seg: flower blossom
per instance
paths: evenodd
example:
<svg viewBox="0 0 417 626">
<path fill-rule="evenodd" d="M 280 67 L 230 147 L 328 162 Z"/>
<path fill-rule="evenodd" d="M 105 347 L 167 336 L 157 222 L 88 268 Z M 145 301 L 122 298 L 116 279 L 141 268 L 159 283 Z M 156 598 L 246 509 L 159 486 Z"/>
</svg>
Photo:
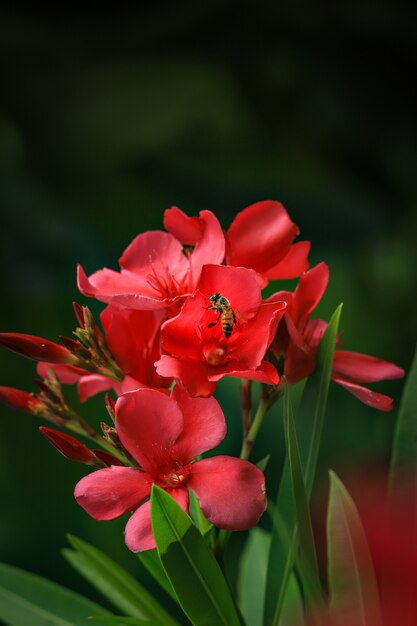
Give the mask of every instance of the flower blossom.
<svg viewBox="0 0 417 626">
<path fill-rule="evenodd" d="M 271 348 L 278 358 L 283 359 L 283 371 L 289 383 L 293 384 L 311 374 L 315 367 L 315 356 L 320 340 L 328 325 L 325 321 L 318 319 L 310 319 L 310 315 L 321 299 L 327 286 L 329 275 L 328 265 L 321 263 L 302 275 L 294 293 L 281 291 L 268 298 L 269 302 L 284 300 L 288 306 L 283 319 L 280 324 Z M 357 397 L 363 403 L 383 411 L 392 410 L 393 399 L 370 389 L 362 385 L 384 380 L 400 378 L 404 376 L 404 370 L 394 364 L 375 357 L 360 353 L 335 349 L 331 379 Z M 336 345 L 341 345 L 339 339 Z"/>
<path fill-rule="evenodd" d="M 256 273 L 252 270 L 225 266 L 206 265 L 203 269 L 198 291 L 191 297 L 187 299 L 180 313 L 163 324 L 161 331 L 161 343 L 163 355 L 155 365 L 158 373 L 162 376 L 170 376 L 183 383 L 192 396 L 209 396 L 214 392 L 218 380 L 226 375 L 254 380 L 273 385 L 278 383 L 279 377 L 273 365 L 264 359 L 286 306 L 284 302 L 263 302 Z M 217 293 L 224 297 L 229 304 L 227 311 L 230 335 L 226 337 L 223 328 L 223 314 L 213 307 L 210 297 Z"/>
<path fill-rule="evenodd" d="M 199 217 L 190 218 L 176 207 L 166 212 L 166 225 L 171 232 L 157 231 L 149 231 L 138 235 L 126 249 L 119 260 L 121 273 L 105 268 L 88 277 L 80 266 L 78 272 L 78 287 L 83 294 L 107 303 L 111 302 L 131 309 L 148 310 L 164 309 L 176 313 L 184 297 L 193 293 L 198 283 L 203 265 L 211 263 L 223 263 L 225 251 L 224 235 L 217 219 L 211 211 L 201 211 Z M 193 246 L 192 251 L 182 246 Z M 183 241 L 176 238 L 178 233 Z"/>
<path fill-rule="evenodd" d="M 228 456 L 216 456 L 193 462 L 196 457 L 218 445 L 226 434 L 225 418 L 215 398 L 191 398 L 181 386 L 176 385 L 169 396 L 154 389 L 141 389 L 124 394 L 117 400 L 115 424 L 118 436 L 123 446 L 137 462 L 139 467 L 114 466 L 96 471 L 80 480 L 75 489 L 75 500 L 97 521 L 114 519 L 126 513 L 134 511 L 126 526 L 125 539 L 127 547 L 134 552 L 155 548 L 151 525 L 149 496 L 153 482 L 164 489 L 188 512 L 189 500 L 188 489 L 194 492 L 207 519 L 218 527 L 233 530 L 244 530 L 256 524 L 266 507 L 264 476 L 256 466 L 246 461 Z"/>
</svg>

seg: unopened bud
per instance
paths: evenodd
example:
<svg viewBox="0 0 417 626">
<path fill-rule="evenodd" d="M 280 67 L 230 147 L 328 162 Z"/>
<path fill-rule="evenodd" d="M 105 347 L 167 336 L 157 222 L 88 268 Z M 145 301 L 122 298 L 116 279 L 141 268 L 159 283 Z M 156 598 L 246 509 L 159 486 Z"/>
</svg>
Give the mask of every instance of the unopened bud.
<svg viewBox="0 0 417 626">
<path fill-rule="evenodd" d="M 2 386 L 0 389 L 0 400 L 11 407 L 31 414 L 40 414 L 43 406 L 43 403 L 34 396 L 22 390 Z"/>
<path fill-rule="evenodd" d="M 76 358 L 67 348 L 43 338 L 26 334 L 16 333 L 0 333 L 0 345 L 29 358 L 39 361 L 45 361 L 53 363 L 76 363 Z"/>
<path fill-rule="evenodd" d="M 97 457 L 107 466 L 109 467 L 113 465 L 122 466 L 124 465 L 120 460 L 110 453 L 106 451 L 99 449 L 94 449 L 93 451 L 96 456 Z"/>
<path fill-rule="evenodd" d="M 75 315 L 79 324 L 81 328 L 84 328 L 85 324 L 84 319 L 83 307 L 79 304 L 77 302 L 73 302 L 73 307 Z"/>
<path fill-rule="evenodd" d="M 75 438 L 69 435 L 48 427 L 41 426 L 39 429 L 41 433 L 62 455 L 71 460 L 90 465 L 102 467 L 106 464 L 98 458 L 96 456 L 93 451 Z"/>
<path fill-rule="evenodd" d="M 115 419 L 115 401 L 109 393 L 105 393 L 105 405 L 109 415 L 114 423 Z"/>
</svg>

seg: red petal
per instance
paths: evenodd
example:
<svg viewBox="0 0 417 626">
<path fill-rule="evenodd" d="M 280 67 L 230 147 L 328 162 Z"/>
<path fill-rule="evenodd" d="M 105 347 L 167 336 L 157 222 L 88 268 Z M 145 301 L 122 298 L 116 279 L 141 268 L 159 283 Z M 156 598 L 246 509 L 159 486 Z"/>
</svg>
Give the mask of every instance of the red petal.
<svg viewBox="0 0 417 626">
<path fill-rule="evenodd" d="M 382 411 L 390 411 L 393 407 L 393 399 L 385 395 L 373 391 L 367 388 L 352 382 L 340 376 L 336 376 L 332 374 L 332 380 L 343 387 L 365 404 Z"/>
<path fill-rule="evenodd" d="M 263 360 L 258 368 L 251 370 L 229 370 L 225 367 L 225 371 L 220 374 L 208 376 L 210 381 L 218 381 L 225 375 L 238 378 L 242 378 L 272 385 L 277 385 L 280 379 L 274 366 L 270 363 Z"/>
<path fill-rule="evenodd" d="M 78 383 L 78 393 L 80 401 L 84 402 L 96 394 L 109 389 L 113 389 L 117 384 L 117 382 L 105 376 L 97 374 L 88 374 L 81 378 Z"/>
<path fill-rule="evenodd" d="M 150 513 L 150 501 L 147 501 L 132 515 L 127 523 L 125 531 L 125 543 L 130 550 L 135 553 L 155 548 L 156 547 L 152 531 Z M 179 488 L 177 489 L 167 490 L 168 492 L 188 514 L 188 492 L 186 488 Z"/>
<path fill-rule="evenodd" d="M 237 215 L 229 229 L 227 235 L 229 247 L 227 258 L 227 263 L 236 266 L 242 266 L 254 269 L 262 274 L 275 265 L 288 253 L 292 242 L 298 233 L 298 228 L 290 219 L 287 212 L 281 203 L 273 201 L 263 201 L 249 206 Z"/>
<path fill-rule="evenodd" d="M 34 396 L 25 391 L 9 387 L 1 386 L 0 389 L 0 400 L 11 407 L 31 414 L 36 413 L 36 408 L 41 409 L 43 403 Z"/>
<path fill-rule="evenodd" d="M 169 453 L 174 443 L 181 433 L 183 428 L 183 414 L 177 402 L 162 392 L 152 389 L 139 389 L 122 395 L 116 402 L 116 429 L 123 445 L 146 471 L 151 471 L 170 458 Z"/>
<path fill-rule="evenodd" d="M 329 267 L 323 262 L 322 262 L 301 276 L 292 300 L 291 316 L 295 324 L 298 328 L 302 328 L 310 315 L 321 299 L 327 287 L 329 276 Z"/>
<path fill-rule="evenodd" d="M 258 278 L 256 273 L 252 270 L 247 269 L 243 267 L 238 267 L 214 265 L 205 265 L 202 271 L 200 282 L 198 288 L 207 298 L 207 304 L 204 306 L 209 306 L 208 297 L 214 293 L 219 292 L 229 300 L 231 306 L 237 313 L 245 317 L 253 316 L 259 307 L 262 301 Z"/>
<path fill-rule="evenodd" d="M 180 452 L 181 458 L 190 461 L 199 455 L 217 446 L 224 438 L 226 434 L 226 424 L 224 416 L 219 403 L 213 398 L 193 398 L 188 394 L 183 386 L 177 384 L 172 391 L 172 396 L 179 404 L 183 413 L 184 418 L 183 425 L 183 431 L 175 443 L 175 449 Z"/>
<path fill-rule="evenodd" d="M 377 382 L 382 380 L 402 378 L 405 373 L 403 369 L 389 362 L 369 355 L 353 352 L 340 350 L 336 350 L 334 356 L 333 367 L 332 372 L 337 376 L 346 377 L 356 382 L 363 383 L 368 383 Z"/>
<path fill-rule="evenodd" d="M 266 508 L 265 485 L 265 478 L 263 474 L 255 465 L 243 460 L 228 456 L 218 456 L 204 459 L 193 464 L 189 482 L 190 489 L 195 492 L 200 504 L 202 511 L 206 518 L 218 527 L 233 530 L 245 530 L 255 525 Z"/>
<path fill-rule="evenodd" d="M 86 446 L 74 437 L 51 428 L 41 426 L 39 429 L 42 435 L 64 456 L 69 459 L 82 463 L 90 464 L 96 462 L 97 460 L 94 453 Z"/>
<path fill-rule="evenodd" d="M 188 269 L 188 264 L 186 258 L 183 253 L 182 245 L 170 234 L 163 231 L 149 231 L 138 235 L 126 249 L 119 260 L 121 267 L 141 277 L 144 281 L 149 273 L 154 273 L 158 274 L 161 269 L 163 274 L 168 267 L 170 274 L 183 276 Z"/>
<path fill-rule="evenodd" d="M 198 360 L 201 359 L 201 339 L 198 332 L 198 328 L 201 318 L 206 313 L 205 308 L 208 304 L 203 295 L 198 292 L 187 299 L 178 315 L 164 323 L 161 328 L 161 348 L 165 352 Z M 162 376 L 167 376 L 156 365 L 158 373 Z"/>
<path fill-rule="evenodd" d="M 78 289 L 85 295 L 89 297 L 94 297 L 99 300 L 106 303 L 113 302 L 123 306 L 141 310 L 153 310 L 165 307 L 165 302 L 160 293 L 149 284 L 143 276 L 124 270 L 120 273 L 107 269 L 97 271 L 88 278 L 79 265 L 77 279 Z"/>
<path fill-rule="evenodd" d="M 48 369 L 52 369 L 55 374 L 60 382 L 64 384 L 73 384 L 79 381 L 79 379 L 87 373 L 85 369 L 79 368 L 75 366 L 62 364 L 54 364 L 46 362 L 39 362 L 37 366 L 37 372 L 42 378 L 46 378 L 48 375 Z"/>
<path fill-rule="evenodd" d="M 153 365 L 160 355 L 159 345 L 160 341 L 159 332 L 161 325 L 166 319 L 166 313 L 163 309 L 156 311 L 143 311 L 120 308 L 110 304 L 101 314 L 101 319 L 105 332 L 106 342 L 112 354 L 125 374 L 150 386 L 160 386 L 155 383 L 156 373 Z"/>
<path fill-rule="evenodd" d="M 188 360 L 167 355 L 162 355 L 160 360 L 155 363 L 158 374 L 162 376 L 172 377 L 183 384 L 192 396 L 197 396 L 208 397 L 212 395 L 216 388 L 216 383 L 208 381 L 208 369 L 203 362 L 195 360 Z"/>
<path fill-rule="evenodd" d="M 183 245 L 192 246 L 196 245 L 201 236 L 201 223 L 199 217 L 190 217 L 177 207 L 174 206 L 166 210 L 164 214 L 164 227 L 172 235 Z"/>
<path fill-rule="evenodd" d="M 38 361 L 49 361 L 55 363 L 74 363 L 76 359 L 73 354 L 64 347 L 41 337 L 18 333 L 0 333 L 0 344 L 9 349 L 19 354 Z"/>
<path fill-rule="evenodd" d="M 306 351 L 291 341 L 286 352 L 284 364 L 284 372 L 289 384 L 294 384 L 312 373 L 315 367 L 315 350 Z"/>
<path fill-rule="evenodd" d="M 274 266 L 264 272 L 265 276 L 270 279 L 279 280 L 291 279 L 296 278 L 309 268 L 308 255 L 310 251 L 311 244 L 307 241 L 302 241 L 296 243 L 291 246 L 287 254 Z"/>
<path fill-rule="evenodd" d="M 220 224 L 214 214 L 209 211 L 200 211 L 201 237 L 197 243 L 190 257 L 192 277 L 192 283 L 195 288 L 200 278 L 203 266 L 209 264 L 219 264 L 223 262 L 225 254 L 225 238 Z"/>
<path fill-rule="evenodd" d="M 240 331 L 229 343 L 233 356 L 235 362 L 240 362 L 244 369 L 256 369 L 264 358 L 265 354 L 275 335 L 279 321 L 283 316 L 287 307 L 285 302 L 281 301 L 279 302 L 265 302 L 259 308 L 256 316 L 241 326 Z"/>
<path fill-rule="evenodd" d="M 80 480 L 76 486 L 74 494 L 77 501 L 87 512 L 91 516 L 98 521 L 114 519 L 136 508 L 150 493 L 151 482 L 147 474 L 135 468 L 112 466 L 112 467 L 99 470 L 94 472 Z"/>
</svg>

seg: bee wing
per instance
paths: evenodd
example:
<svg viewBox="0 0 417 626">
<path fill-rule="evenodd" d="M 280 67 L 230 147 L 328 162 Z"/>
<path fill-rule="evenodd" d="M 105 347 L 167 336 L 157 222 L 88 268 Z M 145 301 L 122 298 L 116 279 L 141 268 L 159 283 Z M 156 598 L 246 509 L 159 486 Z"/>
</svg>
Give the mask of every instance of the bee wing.
<svg viewBox="0 0 417 626">
<path fill-rule="evenodd" d="M 247 323 L 248 319 L 245 315 L 238 311 L 233 309 L 234 318 L 236 323 L 239 324 L 243 324 Z"/>
</svg>

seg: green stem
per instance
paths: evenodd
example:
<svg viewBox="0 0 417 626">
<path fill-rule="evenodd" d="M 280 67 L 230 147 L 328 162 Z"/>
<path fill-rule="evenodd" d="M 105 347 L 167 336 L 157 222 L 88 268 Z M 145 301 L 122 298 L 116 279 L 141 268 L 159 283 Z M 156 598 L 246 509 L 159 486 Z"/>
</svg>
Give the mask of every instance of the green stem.
<svg viewBox="0 0 417 626">
<path fill-rule="evenodd" d="M 241 401 L 242 415 L 243 437 L 246 437 L 250 427 L 252 420 L 252 410 L 251 387 L 251 381 L 247 379 L 241 379 Z"/>
<path fill-rule="evenodd" d="M 244 430 L 244 434 L 240 457 L 242 460 L 248 460 L 254 443 L 267 411 L 270 405 L 263 385 L 261 388 L 261 395 L 258 407 L 254 418 L 252 422 L 248 424 L 248 429 Z M 224 551 L 231 534 L 231 531 L 222 529 L 218 532 L 216 547 L 216 556 L 221 564 L 223 560 Z M 242 402 L 242 409 L 244 428 L 245 426 L 245 408 L 249 405 Z M 242 395 L 243 393 L 244 387 L 242 383 Z M 245 388 L 245 392 L 247 392 L 248 388 Z"/>
<path fill-rule="evenodd" d="M 248 431 L 244 436 L 240 456 L 240 458 L 246 460 L 249 458 L 253 445 L 255 441 L 260 428 L 262 424 L 266 413 L 268 409 L 268 402 L 266 398 L 262 394 L 258 407 L 257 411 Z"/>
</svg>

